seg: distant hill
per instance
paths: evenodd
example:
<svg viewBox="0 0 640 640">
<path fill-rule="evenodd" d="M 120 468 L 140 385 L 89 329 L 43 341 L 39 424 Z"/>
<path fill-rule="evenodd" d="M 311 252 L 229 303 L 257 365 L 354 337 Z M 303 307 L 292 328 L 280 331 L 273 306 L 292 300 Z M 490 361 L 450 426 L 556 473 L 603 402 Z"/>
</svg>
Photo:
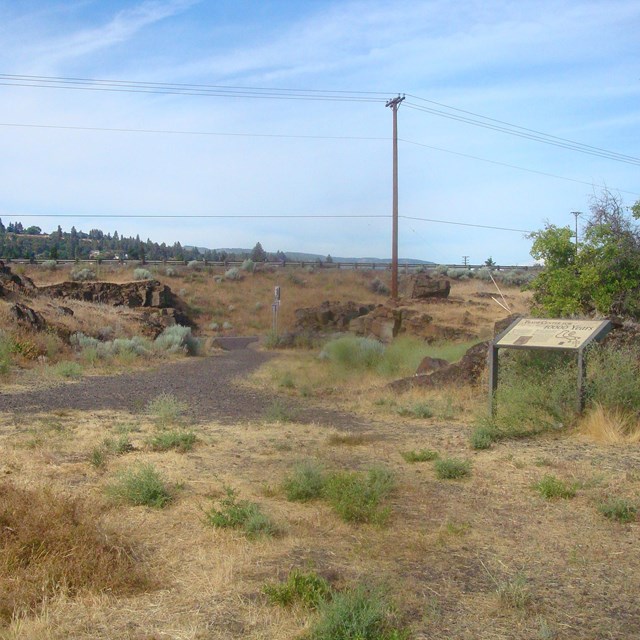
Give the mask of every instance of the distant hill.
<svg viewBox="0 0 640 640">
<path fill-rule="evenodd" d="M 289 260 L 294 261 L 313 262 L 319 259 L 325 262 L 327 255 L 309 253 L 288 251 L 283 251 Z M 373 263 L 388 264 L 392 260 L 387 258 L 382 259 L 373 257 L 345 257 L 331 256 L 335 262 Z M 194 247 L 186 245 L 183 247 L 188 250 L 196 249 L 202 253 L 210 251 L 224 252 L 228 254 L 242 255 L 251 253 L 252 249 L 244 248 L 221 248 L 211 249 L 203 247 Z M 410 258 L 399 258 L 399 264 L 407 264 L 405 263 L 432 265 L 436 264 L 434 262 Z"/>
</svg>

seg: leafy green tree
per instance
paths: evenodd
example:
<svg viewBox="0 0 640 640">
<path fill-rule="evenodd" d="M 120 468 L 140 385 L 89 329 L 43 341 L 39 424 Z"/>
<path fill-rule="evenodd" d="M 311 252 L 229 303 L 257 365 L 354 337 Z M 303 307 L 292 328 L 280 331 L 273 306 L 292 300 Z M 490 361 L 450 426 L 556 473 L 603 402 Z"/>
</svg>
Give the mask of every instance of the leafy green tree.
<svg viewBox="0 0 640 640">
<path fill-rule="evenodd" d="M 593 198 L 590 207 L 591 214 L 579 246 L 571 240 L 575 236 L 570 228 L 547 224 L 543 230 L 530 234 L 533 241 L 531 254 L 536 260 L 544 261 L 545 269 L 530 285 L 534 293 L 534 305 L 537 313 L 557 317 L 598 313 L 640 317 L 640 229 L 627 215 L 619 197 L 605 190 L 601 195 Z"/>
</svg>

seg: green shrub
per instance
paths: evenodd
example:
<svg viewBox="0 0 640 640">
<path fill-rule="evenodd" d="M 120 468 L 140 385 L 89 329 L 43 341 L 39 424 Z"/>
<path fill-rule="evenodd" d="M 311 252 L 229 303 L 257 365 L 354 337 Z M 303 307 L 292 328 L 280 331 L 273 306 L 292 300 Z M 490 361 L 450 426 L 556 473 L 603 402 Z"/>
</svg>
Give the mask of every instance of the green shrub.
<svg viewBox="0 0 640 640">
<path fill-rule="evenodd" d="M 368 370 L 375 369 L 381 361 L 384 351 L 384 345 L 378 341 L 370 338 L 356 337 L 349 336 L 336 339 L 327 343 L 320 355 L 321 359 L 326 359 L 340 368 L 347 370 Z"/>
<path fill-rule="evenodd" d="M 326 479 L 326 475 L 325 471 L 321 465 L 314 461 L 306 461 L 296 465 L 291 474 L 286 477 L 283 483 L 283 489 L 288 500 L 293 501 L 300 501 L 304 502 L 322 497 Z"/>
<path fill-rule="evenodd" d="M 361 585 L 334 595 L 332 599 L 321 604 L 319 608 L 319 617 L 312 627 L 308 636 L 309 640 L 403 640 L 408 638 L 408 631 L 404 630 L 399 623 L 395 609 L 388 600 L 384 592 L 380 589 Z"/>
<path fill-rule="evenodd" d="M 77 379 L 81 377 L 83 372 L 81 367 L 79 363 L 71 361 L 66 361 L 64 362 L 59 362 L 54 368 L 55 373 L 60 376 L 65 378 L 72 379 Z"/>
<path fill-rule="evenodd" d="M 187 263 L 187 267 L 192 270 L 198 271 L 202 269 L 203 265 L 203 262 L 198 260 L 192 260 Z"/>
<path fill-rule="evenodd" d="M 243 275 L 238 268 L 232 267 L 225 272 L 224 277 L 227 280 L 234 281 L 238 281 L 243 279 Z"/>
<path fill-rule="evenodd" d="M 44 270 L 51 271 L 55 271 L 57 268 L 57 261 L 55 260 L 46 260 L 42 262 L 41 267 Z"/>
<path fill-rule="evenodd" d="M 133 446 L 127 433 L 122 433 L 115 439 L 109 437 L 104 439 L 102 445 L 105 450 L 116 455 L 121 455 L 133 450 Z"/>
<path fill-rule="evenodd" d="M 88 281 L 95 280 L 96 276 L 95 272 L 90 269 L 86 268 L 81 268 L 83 269 L 72 270 L 70 274 L 70 279 L 73 281 Z"/>
<path fill-rule="evenodd" d="M 442 458 L 435 461 L 435 469 L 437 477 L 441 479 L 458 479 L 470 475 L 471 471 L 471 465 L 469 461 L 450 457 L 446 458 Z"/>
<path fill-rule="evenodd" d="M 136 268 L 133 273 L 133 277 L 135 281 L 149 280 L 153 280 L 153 275 L 149 270 L 142 268 Z"/>
<path fill-rule="evenodd" d="M 172 496 L 165 482 L 152 464 L 139 464 L 121 472 L 114 483 L 107 487 L 107 494 L 117 501 L 137 505 L 149 506 L 155 508 L 161 508 L 167 505 L 171 500 Z"/>
<path fill-rule="evenodd" d="M 559 479 L 552 475 L 545 475 L 541 480 L 533 485 L 533 488 L 539 492 L 541 496 L 547 499 L 561 498 L 568 499 L 575 497 L 577 486 L 574 484 L 569 484 Z"/>
<path fill-rule="evenodd" d="M 5 333 L 0 330 L 0 375 L 5 375 L 9 373 L 11 365 L 11 342 L 9 338 Z"/>
<path fill-rule="evenodd" d="M 174 269 L 176 268 L 168 266 L 165 271 L 165 275 L 168 277 L 176 277 L 179 275 L 177 269 Z"/>
<path fill-rule="evenodd" d="M 268 536 L 274 535 L 277 531 L 276 527 L 269 517 L 263 514 L 258 504 L 245 500 L 238 500 L 236 491 L 228 486 L 224 486 L 225 496 L 221 501 L 219 510 L 213 507 L 206 514 L 206 521 L 209 525 L 220 528 L 231 528 L 242 529 L 248 537 L 255 537 L 263 535 Z"/>
<path fill-rule="evenodd" d="M 160 428 L 165 428 L 170 425 L 180 422 L 184 415 L 187 409 L 187 404 L 179 400 L 172 394 L 163 392 L 147 403 L 146 411 L 155 421 Z"/>
<path fill-rule="evenodd" d="M 265 411 L 264 417 L 267 422 L 276 423 L 284 423 L 293 422 L 295 419 L 295 415 L 280 399 L 274 399 Z"/>
<path fill-rule="evenodd" d="M 311 609 L 315 609 L 322 603 L 330 599 L 332 594 L 331 587 L 327 581 L 313 572 L 304 572 L 297 570 L 292 570 L 284 582 L 278 583 L 267 583 L 262 590 L 270 603 L 286 607 L 298 604 Z"/>
<path fill-rule="evenodd" d="M 392 473 L 383 467 L 375 467 L 370 469 L 366 473 L 350 472 L 337 472 L 329 476 L 325 484 L 325 495 L 331 505 L 341 518 L 346 522 L 384 524 L 390 515 L 390 508 L 382 505 L 383 500 L 391 493 L 395 485 Z"/>
<path fill-rule="evenodd" d="M 152 449 L 156 451 L 164 451 L 174 449 L 182 453 L 190 451 L 197 440 L 195 433 L 191 431 L 162 431 L 151 438 L 149 442 Z"/>
<path fill-rule="evenodd" d="M 494 430 L 487 426 L 480 426 L 475 428 L 470 437 L 470 444 L 473 449 L 482 450 L 490 448 L 496 438 Z"/>
<path fill-rule="evenodd" d="M 154 347 L 157 351 L 171 353 L 183 352 L 189 355 L 194 356 L 199 353 L 201 346 L 200 340 L 191 334 L 191 328 L 180 325 L 174 325 L 164 329 L 162 333 L 155 338 Z"/>
<path fill-rule="evenodd" d="M 623 498 L 613 498 L 598 504 L 598 509 L 602 515 L 609 519 L 624 523 L 632 522 L 637 519 L 638 511 L 638 506 Z"/>
<path fill-rule="evenodd" d="M 241 265 L 241 269 L 246 272 L 251 273 L 255 272 L 255 263 L 250 259 L 245 259 Z"/>
<path fill-rule="evenodd" d="M 409 407 L 402 407 L 398 408 L 397 413 L 401 416 L 425 419 L 433 417 L 434 413 L 430 406 L 425 402 L 418 402 Z"/>
<path fill-rule="evenodd" d="M 106 452 L 103 447 L 99 446 L 94 448 L 91 452 L 89 458 L 90 464 L 96 468 L 103 468 L 106 464 L 108 456 Z"/>
<path fill-rule="evenodd" d="M 426 449 L 422 449 L 420 450 L 413 450 L 409 451 L 401 452 L 401 454 L 404 460 L 409 463 L 412 463 L 436 460 L 439 456 L 438 452 L 432 450 Z"/>
</svg>

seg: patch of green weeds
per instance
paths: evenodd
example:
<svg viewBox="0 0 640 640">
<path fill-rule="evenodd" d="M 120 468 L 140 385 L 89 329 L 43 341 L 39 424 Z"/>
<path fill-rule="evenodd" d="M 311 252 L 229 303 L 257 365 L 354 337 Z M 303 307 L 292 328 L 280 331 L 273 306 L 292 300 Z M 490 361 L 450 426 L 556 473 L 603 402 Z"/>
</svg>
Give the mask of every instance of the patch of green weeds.
<svg viewBox="0 0 640 640">
<path fill-rule="evenodd" d="M 527 579 L 522 573 L 518 573 L 512 578 L 498 582 L 496 590 L 502 604 L 509 609 L 525 609 L 531 602 L 532 597 Z"/>
<path fill-rule="evenodd" d="M 97 469 L 101 469 L 105 467 L 108 457 L 108 455 L 104 448 L 100 446 L 93 448 L 89 457 L 90 464 Z"/>
<path fill-rule="evenodd" d="M 409 638 L 409 633 L 400 623 L 396 609 L 390 602 L 385 592 L 378 588 L 360 585 L 336 594 L 332 599 L 321 604 L 319 608 L 319 615 L 308 635 L 309 640 L 405 640 Z"/>
<path fill-rule="evenodd" d="M 181 453 L 186 453 L 192 449 L 197 439 L 196 435 L 193 431 L 173 430 L 168 431 L 162 431 L 158 433 L 149 440 L 149 444 L 154 451 L 165 451 L 174 449 Z"/>
<path fill-rule="evenodd" d="M 162 393 L 146 403 L 146 411 L 153 419 L 158 427 L 165 428 L 171 425 L 179 423 L 182 419 L 187 410 L 187 404 L 177 399 L 173 394 L 167 393 Z"/>
<path fill-rule="evenodd" d="M 575 483 L 571 484 L 561 480 L 552 475 L 545 475 L 541 480 L 533 485 L 533 488 L 539 492 L 541 496 L 547 499 L 557 499 L 555 498 L 569 499 L 573 498 L 576 494 L 577 485 Z"/>
<path fill-rule="evenodd" d="M 394 475 L 388 470 L 382 467 L 373 467 L 365 473 L 351 472 L 336 472 L 330 475 L 325 484 L 325 496 L 333 508 L 345 522 L 368 523 L 382 525 L 387 521 L 390 514 L 390 508 L 382 504 L 395 487 Z"/>
<path fill-rule="evenodd" d="M 334 432 L 328 436 L 327 441 L 330 445 L 337 445 L 354 446 L 363 445 L 372 439 L 364 433 L 356 433 L 349 431 L 345 432 Z"/>
<path fill-rule="evenodd" d="M 133 467 L 123 470 L 112 484 L 107 486 L 107 494 L 117 501 L 134 505 L 143 505 L 155 508 L 161 508 L 167 505 L 172 499 L 172 495 L 165 481 L 155 467 L 151 464 L 138 464 Z"/>
<path fill-rule="evenodd" d="M 78 379 L 82 377 L 83 370 L 80 364 L 76 362 L 70 361 L 64 361 L 60 362 L 53 367 L 55 374 L 64 378 L 69 379 Z"/>
<path fill-rule="evenodd" d="M 267 422 L 274 423 L 286 423 L 295 421 L 295 413 L 290 409 L 279 399 L 275 399 L 265 410 L 264 417 Z"/>
<path fill-rule="evenodd" d="M 475 428 L 470 437 L 469 441 L 472 448 L 476 450 L 482 450 L 489 449 L 492 445 L 495 439 L 495 433 L 489 428 L 480 426 Z"/>
<path fill-rule="evenodd" d="M 295 384 L 295 380 L 293 374 L 289 371 L 285 371 L 282 375 L 279 382 L 279 387 L 287 389 L 295 389 L 296 385 Z"/>
<path fill-rule="evenodd" d="M 440 458 L 435 461 L 435 469 L 437 477 L 441 479 L 457 479 L 469 476 L 471 472 L 471 465 L 470 461 L 449 457 L 447 458 Z"/>
<path fill-rule="evenodd" d="M 283 483 L 283 489 L 288 500 L 304 502 L 322 497 L 326 480 L 326 473 L 322 465 L 314 461 L 306 461 L 300 463 L 295 466 L 291 474 L 286 477 Z"/>
<path fill-rule="evenodd" d="M 292 570 L 285 581 L 278 583 L 268 583 L 263 586 L 262 591 L 270 603 L 285 607 L 297 604 L 310 609 L 316 609 L 324 602 L 328 601 L 332 595 L 332 588 L 325 579 L 313 572 L 303 572 L 299 570 Z"/>
<path fill-rule="evenodd" d="M 434 412 L 430 405 L 425 402 L 419 402 L 407 407 L 399 407 L 397 410 L 398 415 L 405 417 L 411 417 L 425 419 L 433 417 Z"/>
<path fill-rule="evenodd" d="M 599 512 L 608 519 L 617 521 L 623 523 L 627 523 L 635 521 L 638 515 L 638 509 L 637 505 L 624 498 L 611 498 L 599 504 L 598 507 Z"/>
<path fill-rule="evenodd" d="M 230 528 L 241 529 L 248 537 L 253 538 L 260 536 L 274 536 L 277 532 L 277 528 L 271 519 L 262 512 L 258 504 L 247 500 L 239 500 L 237 491 L 230 486 L 224 485 L 225 496 L 220 501 L 219 508 L 213 507 L 206 513 L 206 521 L 209 525 L 220 528 Z"/>
<path fill-rule="evenodd" d="M 439 456 L 438 452 L 433 450 L 425 449 L 421 449 L 419 450 L 413 450 L 401 452 L 402 458 L 408 463 L 415 463 L 420 462 L 431 461 L 436 460 Z"/>
</svg>

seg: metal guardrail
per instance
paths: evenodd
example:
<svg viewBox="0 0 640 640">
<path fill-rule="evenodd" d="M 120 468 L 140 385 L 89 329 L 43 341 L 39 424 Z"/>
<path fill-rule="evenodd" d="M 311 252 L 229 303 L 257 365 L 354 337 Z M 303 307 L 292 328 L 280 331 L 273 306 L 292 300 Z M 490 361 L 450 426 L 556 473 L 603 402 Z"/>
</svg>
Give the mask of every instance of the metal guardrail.
<svg viewBox="0 0 640 640">
<path fill-rule="evenodd" d="M 333 262 L 301 261 L 285 260 L 287 261 L 272 261 L 262 262 L 258 264 L 276 268 L 310 267 L 326 269 L 371 270 L 391 270 L 391 263 L 375 262 Z M 191 261 L 169 260 L 147 260 L 91 259 L 87 258 L 78 260 L 64 259 L 59 259 L 55 261 L 58 265 L 81 264 L 141 266 L 151 265 L 172 266 L 187 266 Z M 431 265 L 420 263 L 400 263 L 399 271 L 433 270 L 437 267 L 445 267 L 453 269 L 462 269 L 477 270 L 487 266 L 483 264 L 449 264 Z M 202 260 L 197 262 L 204 267 L 215 267 L 224 268 L 241 267 L 244 261 L 216 261 Z M 524 266 L 520 265 L 493 265 L 492 269 L 497 271 L 520 270 L 538 270 L 543 268 L 537 265 Z M 7 264 L 39 264 L 52 261 L 48 259 L 16 259 L 0 258 Z"/>
</svg>

